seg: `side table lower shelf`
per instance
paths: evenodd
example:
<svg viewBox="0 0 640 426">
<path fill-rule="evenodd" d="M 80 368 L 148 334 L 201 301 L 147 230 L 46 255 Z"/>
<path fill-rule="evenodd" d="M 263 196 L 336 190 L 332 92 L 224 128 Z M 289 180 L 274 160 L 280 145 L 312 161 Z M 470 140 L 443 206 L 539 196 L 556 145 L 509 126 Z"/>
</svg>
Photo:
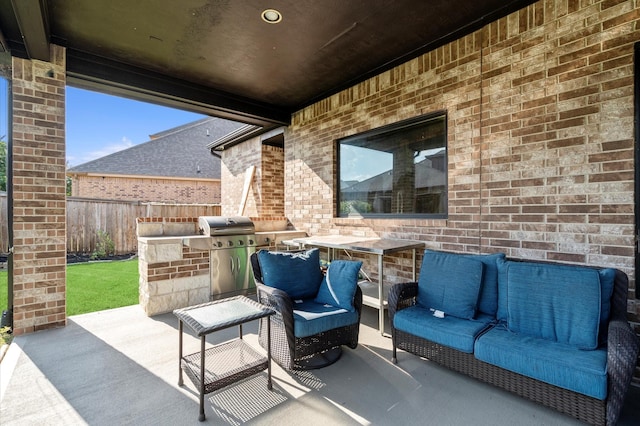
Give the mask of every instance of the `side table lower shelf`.
<svg viewBox="0 0 640 426">
<path fill-rule="evenodd" d="M 268 358 L 259 353 L 242 339 L 237 339 L 214 346 L 206 350 L 205 354 L 204 393 L 202 388 L 200 375 L 201 367 L 201 352 L 183 356 L 181 364 L 182 369 L 200 392 L 207 394 L 255 374 L 268 368 Z"/>
</svg>

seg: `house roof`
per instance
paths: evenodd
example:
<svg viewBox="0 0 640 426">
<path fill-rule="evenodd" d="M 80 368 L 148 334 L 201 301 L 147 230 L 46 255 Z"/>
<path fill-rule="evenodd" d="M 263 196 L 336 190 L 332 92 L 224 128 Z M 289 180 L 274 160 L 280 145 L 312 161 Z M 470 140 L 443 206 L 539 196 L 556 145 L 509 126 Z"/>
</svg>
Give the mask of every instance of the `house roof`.
<svg viewBox="0 0 640 426">
<path fill-rule="evenodd" d="M 176 177 L 183 178 L 198 178 L 219 179 L 221 174 L 221 158 L 212 155 L 206 145 L 240 128 L 244 124 L 215 117 L 208 117 L 203 119 L 164 131 L 151 135 L 149 141 L 68 169 L 68 174 L 79 174 L 86 173 L 112 175 Z"/>
</svg>

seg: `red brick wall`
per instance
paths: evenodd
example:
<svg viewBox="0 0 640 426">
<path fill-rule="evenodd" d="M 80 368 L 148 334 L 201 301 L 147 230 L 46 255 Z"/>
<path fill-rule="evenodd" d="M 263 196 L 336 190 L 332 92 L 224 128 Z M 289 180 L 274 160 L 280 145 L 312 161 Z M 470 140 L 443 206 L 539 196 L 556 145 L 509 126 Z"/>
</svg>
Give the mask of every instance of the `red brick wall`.
<svg viewBox="0 0 640 426">
<path fill-rule="evenodd" d="M 283 217 L 285 213 L 284 204 L 284 149 L 266 145 L 262 145 L 262 154 L 261 169 L 259 179 L 261 201 L 259 211 L 259 216 L 264 217 Z"/>
<path fill-rule="evenodd" d="M 468 35 L 295 113 L 285 136 L 285 214 L 296 227 L 312 234 L 336 233 L 419 239 L 432 248 L 466 252 L 506 252 L 509 256 L 618 267 L 631 277 L 629 307 L 630 317 L 639 324 L 634 265 L 634 165 L 633 46 L 640 38 L 640 8 L 635 1 L 594 1 L 542 0 Z M 448 111 L 449 211 L 447 220 L 395 219 L 384 220 L 335 218 L 336 162 L 335 139 L 438 110 Z M 387 280 L 398 281 L 406 279 L 405 258 L 399 258 L 399 266 L 390 261 Z"/>
<path fill-rule="evenodd" d="M 258 137 L 248 141 L 230 148 L 223 151 L 221 177 L 224 184 L 222 190 L 222 215 L 237 215 L 243 192 L 246 174 L 249 167 L 255 166 L 255 171 L 243 216 L 268 217 L 284 217 L 284 149 L 262 144 Z"/>
<path fill-rule="evenodd" d="M 13 134 L 12 138 L 13 168 L 13 213 L 14 251 L 13 260 L 14 334 L 20 334 L 65 325 L 66 321 L 66 232 L 65 169 L 65 49 L 51 45 L 51 63 L 12 58 L 13 110 Z"/>
<path fill-rule="evenodd" d="M 220 203 L 220 180 L 216 179 L 200 180 L 169 179 L 159 178 L 148 178 L 75 175 L 72 179 L 72 195 L 79 197 L 150 202 L 169 202 L 203 204 Z"/>
<path fill-rule="evenodd" d="M 195 250 L 188 247 L 183 247 L 182 259 L 172 261 L 147 264 L 145 268 L 140 271 L 141 277 L 150 282 L 176 279 L 179 278 L 192 277 L 198 275 L 209 275 L 209 251 Z"/>
</svg>

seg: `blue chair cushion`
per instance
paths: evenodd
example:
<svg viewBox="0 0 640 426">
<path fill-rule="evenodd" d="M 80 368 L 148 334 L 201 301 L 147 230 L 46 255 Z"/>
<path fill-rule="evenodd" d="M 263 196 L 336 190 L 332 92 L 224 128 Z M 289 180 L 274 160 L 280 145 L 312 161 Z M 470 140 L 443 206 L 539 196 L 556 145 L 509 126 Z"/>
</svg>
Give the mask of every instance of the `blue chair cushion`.
<svg viewBox="0 0 640 426">
<path fill-rule="evenodd" d="M 417 302 L 425 308 L 431 308 L 442 311 L 446 314 L 465 319 L 471 319 L 475 316 L 482 280 L 484 264 L 480 261 L 460 254 L 430 251 L 425 251 L 419 277 Z"/>
<path fill-rule="evenodd" d="M 491 321 L 491 317 L 484 315 L 479 315 L 479 320 L 473 320 L 463 319 L 452 316 L 446 316 L 442 318 L 435 317 L 429 309 L 417 304 L 399 311 L 394 315 L 393 324 L 396 329 L 463 352 L 472 353 L 476 337 L 486 328 Z"/>
<path fill-rule="evenodd" d="M 294 301 L 293 305 L 294 323 L 294 333 L 295 337 L 299 338 L 311 336 L 337 328 L 348 326 L 358 322 L 358 312 L 354 310 L 352 311 L 326 304 L 319 304 L 312 300 L 308 299 L 300 301 Z"/>
<path fill-rule="evenodd" d="M 474 350 L 475 357 L 480 360 L 529 377 L 569 390 L 602 400 L 607 397 L 607 352 L 605 348 L 589 351 L 581 351 L 572 346 L 524 335 L 517 335 L 507 330 L 502 326 L 497 326 L 478 337 Z"/>
<path fill-rule="evenodd" d="M 353 300 L 358 282 L 358 275 L 363 262 L 359 261 L 333 260 L 329 266 L 318 291 L 315 302 L 322 304 L 327 304 L 345 309 L 351 311 L 355 309 L 353 305 Z"/>
<path fill-rule="evenodd" d="M 292 299 L 301 299 L 315 297 L 322 281 L 323 277 L 320 267 L 320 260 L 319 249 L 315 248 L 304 252 L 275 252 L 264 250 L 258 251 L 258 259 L 262 274 L 263 284 L 285 291 Z"/>
<path fill-rule="evenodd" d="M 567 265 L 559 265 L 524 262 L 506 262 L 506 284 L 507 326 L 510 331 L 520 334 L 566 344 L 585 350 L 592 350 L 598 347 L 598 334 L 600 321 L 601 299 L 600 275 L 596 269 Z"/>
</svg>

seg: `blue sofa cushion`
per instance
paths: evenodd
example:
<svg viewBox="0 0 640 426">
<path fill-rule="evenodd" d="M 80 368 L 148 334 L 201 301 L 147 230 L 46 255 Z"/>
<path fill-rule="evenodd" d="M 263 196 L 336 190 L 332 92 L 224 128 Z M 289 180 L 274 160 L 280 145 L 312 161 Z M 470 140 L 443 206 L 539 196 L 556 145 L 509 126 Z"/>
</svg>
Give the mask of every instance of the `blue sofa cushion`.
<svg viewBox="0 0 640 426">
<path fill-rule="evenodd" d="M 503 260 L 505 259 L 505 253 L 493 253 L 495 254 L 477 255 L 464 255 L 468 257 L 479 260 L 484 263 L 484 270 L 481 289 L 480 297 L 478 301 L 478 311 L 491 316 L 495 317 L 498 305 L 498 267 L 497 265 L 498 259 Z"/>
<path fill-rule="evenodd" d="M 495 253 L 493 254 L 460 254 L 463 256 L 473 259 L 479 260 L 484 264 L 480 295 L 477 305 L 477 311 L 495 317 L 498 305 L 498 259 L 504 261 L 505 257 L 505 253 Z M 439 251 L 429 250 L 424 250 L 427 252 L 437 253 Z"/>
<path fill-rule="evenodd" d="M 319 249 L 315 248 L 304 252 L 275 252 L 264 250 L 258 251 L 258 259 L 262 273 L 263 283 L 268 286 L 280 289 L 286 292 L 291 298 L 300 299 L 315 297 L 323 278 L 320 268 L 320 260 Z"/>
<path fill-rule="evenodd" d="M 475 316 L 482 280 L 484 264 L 479 260 L 470 258 L 460 254 L 441 252 L 425 251 L 418 283 L 418 288 L 417 302 L 425 308 L 431 308 L 442 311 L 446 314 L 465 319 L 471 319 Z"/>
<path fill-rule="evenodd" d="M 337 328 L 351 325 L 358 322 L 358 311 L 351 311 L 326 304 L 320 304 L 308 299 L 300 301 L 294 301 L 293 307 L 294 321 L 294 335 L 298 338 L 306 337 Z"/>
<path fill-rule="evenodd" d="M 358 275 L 363 262 L 359 261 L 333 260 L 329 266 L 318 291 L 315 302 L 323 304 L 327 304 L 345 309 L 351 311 L 355 309 L 353 305 L 353 300 L 358 282 Z"/>
<path fill-rule="evenodd" d="M 576 266 L 518 262 L 512 262 L 507 273 L 507 327 L 513 332 L 575 346 L 580 349 L 591 350 L 597 348 L 601 305 L 600 296 L 601 289 L 598 270 Z"/>
<path fill-rule="evenodd" d="M 399 311 L 394 315 L 394 328 L 405 332 L 460 351 L 468 353 L 473 352 L 475 338 L 486 328 L 493 318 L 485 315 L 479 315 L 478 320 L 461 319 L 453 316 L 446 316 L 443 318 L 436 318 L 429 309 L 419 305 L 415 305 Z"/>
<path fill-rule="evenodd" d="M 524 335 L 517 335 L 507 330 L 502 326 L 496 326 L 479 337 L 476 342 L 474 350 L 475 357 L 480 360 L 529 377 L 563 388 L 602 400 L 607 397 L 607 352 L 605 348 L 589 351 L 581 351 L 572 346 Z"/>
<path fill-rule="evenodd" d="M 601 309 L 600 316 L 599 339 L 599 344 L 604 344 L 607 342 L 608 328 L 608 323 L 610 318 L 611 308 L 611 299 L 613 292 L 615 277 L 616 274 L 615 269 L 609 268 L 599 269 L 599 275 L 601 287 Z"/>
</svg>

